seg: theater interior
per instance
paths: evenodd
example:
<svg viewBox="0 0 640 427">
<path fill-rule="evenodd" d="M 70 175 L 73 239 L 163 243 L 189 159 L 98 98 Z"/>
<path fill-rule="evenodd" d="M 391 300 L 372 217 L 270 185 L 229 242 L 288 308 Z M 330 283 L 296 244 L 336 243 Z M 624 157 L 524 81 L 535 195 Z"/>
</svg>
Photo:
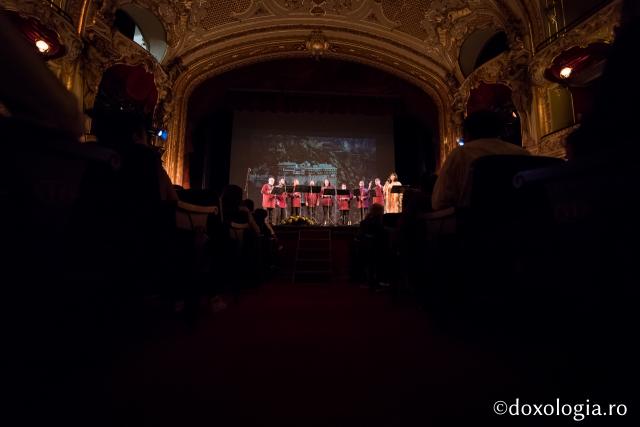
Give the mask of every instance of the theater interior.
<svg viewBox="0 0 640 427">
<path fill-rule="evenodd" d="M 638 225 L 638 103 L 640 88 L 635 61 L 640 41 L 640 1 L 631 0 L 0 0 L 0 137 L 7 154 L 1 182 L 4 310 L 7 401 L 6 425 L 159 426 L 462 426 L 637 425 Z"/>
</svg>

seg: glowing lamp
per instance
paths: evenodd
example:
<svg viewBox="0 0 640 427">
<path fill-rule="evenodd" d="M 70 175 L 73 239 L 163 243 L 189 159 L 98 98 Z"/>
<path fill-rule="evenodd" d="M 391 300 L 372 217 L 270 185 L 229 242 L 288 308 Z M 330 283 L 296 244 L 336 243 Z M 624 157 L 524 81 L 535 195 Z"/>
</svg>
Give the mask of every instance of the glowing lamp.
<svg viewBox="0 0 640 427">
<path fill-rule="evenodd" d="M 564 79 L 566 79 L 570 77 L 572 73 L 573 69 L 572 67 L 565 67 L 561 69 L 559 75 Z"/>
<path fill-rule="evenodd" d="M 35 41 L 35 44 L 40 53 L 47 53 L 49 52 L 51 47 L 50 46 L 47 42 L 41 39 L 39 39 Z"/>
</svg>

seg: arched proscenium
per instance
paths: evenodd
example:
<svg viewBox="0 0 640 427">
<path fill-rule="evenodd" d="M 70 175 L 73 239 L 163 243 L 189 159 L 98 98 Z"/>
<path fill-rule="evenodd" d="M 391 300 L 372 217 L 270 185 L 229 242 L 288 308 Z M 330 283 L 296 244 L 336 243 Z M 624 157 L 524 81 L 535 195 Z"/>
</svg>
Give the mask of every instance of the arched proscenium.
<svg viewBox="0 0 640 427">
<path fill-rule="evenodd" d="M 222 34 L 217 38 L 187 51 L 181 58 L 185 70 L 174 80 L 172 103 L 166 107 L 170 111 L 169 128 L 169 139 L 166 152 L 165 165 L 174 182 L 180 184 L 183 180 L 183 169 L 188 100 L 195 88 L 208 79 L 233 69 L 259 62 L 285 58 L 312 57 L 305 44 L 312 31 L 321 31 L 331 45 L 324 57 L 356 62 L 377 68 L 406 80 L 415 85 L 417 90 L 424 90 L 434 101 L 438 109 L 441 153 L 448 151 L 448 146 L 453 144 L 455 132 L 449 114 L 453 91 L 447 84 L 445 69 L 423 53 L 416 41 L 395 34 L 392 39 L 387 32 L 374 33 L 369 27 L 366 32 L 353 28 L 283 23 L 279 26 L 258 27 L 249 25 L 243 32 L 236 28 L 228 34 Z"/>
</svg>

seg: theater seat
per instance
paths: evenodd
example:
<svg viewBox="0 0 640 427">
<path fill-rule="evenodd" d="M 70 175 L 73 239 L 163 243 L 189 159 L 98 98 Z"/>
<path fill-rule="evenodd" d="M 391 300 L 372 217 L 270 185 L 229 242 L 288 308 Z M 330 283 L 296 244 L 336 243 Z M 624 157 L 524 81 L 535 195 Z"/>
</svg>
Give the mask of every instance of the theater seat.
<svg viewBox="0 0 640 427">
<path fill-rule="evenodd" d="M 520 172 L 542 169 L 563 164 L 563 160 L 551 157 L 532 156 L 494 155 L 481 157 L 473 163 L 468 184 L 469 188 L 469 217 L 494 223 L 513 220 L 516 216 L 538 212 L 542 202 L 542 192 L 536 194 L 533 187 L 524 188 L 517 188 L 514 184 L 514 179 Z"/>
<path fill-rule="evenodd" d="M 431 292 L 426 293 L 451 304 L 468 304 L 487 313 L 489 303 L 505 306 L 505 301 L 519 298 L 521 289 L 513 285 L 521 273 L 520 264 L 529 251 L 536 251 L 536 245 L 529 243 L 540 228 L 550 223 L 552 212 L 547 193 L 538 186 L 516 187 L 513 179 L 523 171 L 537 170 L 562 165 L 564 160 L 549 157 L 496 155 L 483 157 L 474 162 L 467 187 L 469 192 L 468 205 L 462 208 L 451 208 L 426 214 L 422 218 L 425 222 L 425 252 L 421 255 L 428 260 Z"/>
</svg>

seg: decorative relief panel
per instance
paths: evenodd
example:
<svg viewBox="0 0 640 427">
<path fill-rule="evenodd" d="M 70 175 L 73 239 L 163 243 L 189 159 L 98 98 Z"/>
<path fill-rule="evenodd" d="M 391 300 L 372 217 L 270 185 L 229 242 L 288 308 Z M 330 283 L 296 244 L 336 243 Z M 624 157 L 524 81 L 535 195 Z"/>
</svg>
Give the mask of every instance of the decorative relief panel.
<svg viewBox="0 0 640 427">
<path fill-rule="evenodd" d="M 300 13 L 320 16 L 328 14 L 337 15 L 344 15 L 355 10 L 368 0 L 273 0 L 277 5 L 286 10 L 293 13 Z"/>
</svg>

